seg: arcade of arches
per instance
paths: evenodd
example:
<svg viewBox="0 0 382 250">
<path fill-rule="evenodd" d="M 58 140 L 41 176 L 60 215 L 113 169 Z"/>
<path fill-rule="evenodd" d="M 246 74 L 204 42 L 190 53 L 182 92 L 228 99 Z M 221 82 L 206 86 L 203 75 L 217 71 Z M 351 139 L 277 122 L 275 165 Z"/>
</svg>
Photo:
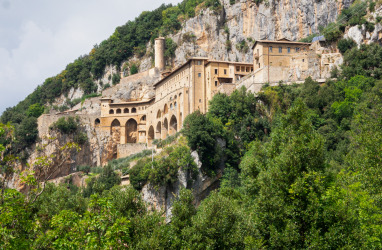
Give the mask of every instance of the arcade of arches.
<svg viewBox="0 0 382 250">
<path fill-rule="evenodd" d="M 249 63 L 226 62 L 209 60 L 208 58 L 192 58 L 169 74 L 154 84 L 155 95 L 149 99 L 134 99 L 134 101 L 122 102 L 117 103 L 113 100 L 105 97 L 101 99 L 101 117 L 94 119 L 94 127 L 110 133 L 113 143 L 120 144 L 145 143 L 150 146 L 154 139 L 164 139 L 168 136 L 176 134 L 182 127 L 183 121 L 187 115 L 199 109 L 203 113 L 208 112 L 208 102 L 212 99 L 213 95 L 220 91 L 226 93 L 227 91 L 223 88 L 232 89 L 232 86 L 227 85 L 234 84 L 236 80 L 250 73 L 250 71 L 236 71 L 237 67 L 244 67 L 249 68 L 253 65 Z M 224 82 L 220 79 L 229 79 L 230 83 Z"/>
</svg>

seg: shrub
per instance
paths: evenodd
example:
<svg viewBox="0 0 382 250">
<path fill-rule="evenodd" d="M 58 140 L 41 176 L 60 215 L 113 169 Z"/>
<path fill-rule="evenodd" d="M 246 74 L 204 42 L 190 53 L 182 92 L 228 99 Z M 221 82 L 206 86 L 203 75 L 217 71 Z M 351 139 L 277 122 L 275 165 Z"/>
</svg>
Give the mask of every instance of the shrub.
<svg viewBox="0 0 382 250">
<path fill-rule="evenodd" d="M 132 64 L 130 68 L 130 75 L 133 75 L 138 73 L 138 68 L 136 64 Z"/>
<path fill-rule="evenodd" d="M 342 35 L 342 33 L 340 29 L 339 30 L 339 25 L 335 23 L 331 23 L 323 30 L 323 34 L 325 37 L 325 39 L 329 42 L 337 41 Z"/>
<path fill-rule="evenodd" d="M 357 45 L 351 38 L 347 38 L 349 39 L 343 39 L 339 40 L 338 44 L 337 45 L 339 50 L 343 55 L 347 50 L 351 49 Z"/>
<path fill-rule="evenodd" d="M 76 118 L 72 117 L 67 117 L 67 120 L 65 117 L 61 117 L 54 123 L 50 126 L 51 129 L 56 130 L 64 134 L 70 134 L 76 132 L 79 126 L 79 119 L 77 116 Z"/>
<path fill-rule="evenodd" d="M 226 49 L 227 51 L 231 51 L 232 49 L 232 42 L 230 40 L 226 40 L 225 46 L 226 44 Z"/>
<path fill-rule="evenodd" d="M 112 84 L 115 85 L 119 83 L 121 78 L 120 75 L 121 74 L 114 73 L 112 77 Z"/>
<path fill-rule="evenodd" d="M 83 132 L 80 132 L 76 134 L 75 133 L 73 141 L 78 144 L 80 145 L 84 145 L 88 140 L 87 134 Z"/>
<path fill-rule="evenodd" d="M 249 51 L 249 47 L 245 40 L 243 40 L 237 44 L 236 45 L 237 50 L 238 50 L 243 53 L 247 53 Z"/>
</svg>

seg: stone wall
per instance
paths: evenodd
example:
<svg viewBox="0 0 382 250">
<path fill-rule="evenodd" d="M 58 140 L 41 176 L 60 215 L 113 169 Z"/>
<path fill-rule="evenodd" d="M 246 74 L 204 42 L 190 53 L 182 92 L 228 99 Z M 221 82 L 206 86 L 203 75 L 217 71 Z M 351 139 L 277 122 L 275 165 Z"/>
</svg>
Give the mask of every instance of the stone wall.
<svg viewBox="0 0 382 250">
<path fill-rule="evenodd" d="M 146 149 L 147 149 L 147 147 L 146 143 L 128 143 L 124 144 L 118 144 L 117 147 L 117 158 L 122 158 L 127 157 L 134 154 L 138 153 Z"/>
</svg>

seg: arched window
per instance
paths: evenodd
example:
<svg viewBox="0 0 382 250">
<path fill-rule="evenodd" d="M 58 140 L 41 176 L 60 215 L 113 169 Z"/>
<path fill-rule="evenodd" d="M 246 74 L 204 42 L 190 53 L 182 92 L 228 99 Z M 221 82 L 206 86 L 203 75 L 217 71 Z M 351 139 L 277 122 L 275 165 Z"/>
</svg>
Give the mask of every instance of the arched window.
<svg viewBox="0 0 382 250">
<path fill-rule="evenodd" d="M 142 116 L 140 120 L 142 121 L 146 121 L 146 115 Z"/>
<path fill-rule="evenodd" d="M 117 109 L 116 112 L 116 114 L 121 114 L 121 109 Z"/>
<path fill-rule="evenodd" d="M 129 109 L 127 108 L 125 108 L 124 111 L 124 113 L 129 113 Z"/>
<path fill-rule="evenodd" d="M 177 102 L 174 103 L 174 107 L 176 110 L 177 106 Z"/>
<path fill-rule="evenodd" d="M 109 109 L 109 114 L 114 114 L 114 110 L 112 108 L 110 111 Z"/>
<path fill-rule="evenodd" d="M 100 124 L 100 119 L 98 118 L 96 119 L 95 120 L 95 126 L 99 126 Z"/>
<path fill-rule="evenodd" d="M 132 107 L 131 113 L 136 113 L 137 111 L 135 107 L 133 109 Z"/>
<path fill-rule="evenodd" d="M 171 102 L 170 106 L 170 110 L 174 109 L 173 108 L 173 104 Z"/>
</svg>

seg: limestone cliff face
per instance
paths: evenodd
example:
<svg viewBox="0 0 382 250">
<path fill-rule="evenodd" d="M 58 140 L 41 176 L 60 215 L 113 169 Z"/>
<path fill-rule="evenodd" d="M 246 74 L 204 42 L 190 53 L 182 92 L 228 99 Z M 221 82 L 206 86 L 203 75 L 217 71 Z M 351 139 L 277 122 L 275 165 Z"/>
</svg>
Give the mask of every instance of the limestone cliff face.
<svg viewBox="0 0 382 250">
<path fill-rule="evenodd" d="M 255 40 L 260 40 L 267 39 L 271 40 L 285 38 L 296 41 L 314 33 L 318 33 L 319 26 L 325 26 L 330 23 L 335 21 L 342 8 L 351 4 L 354 0 L 269 0 L 257 5 L 251 0 L 240 0 L 235 4 L 231 5 L 229 0 L 222 0 L 223 7 L 221 11 L 215 12 L 208 10 L 200 11 L 197 16 L 184 22 L 182 28 L 178 33 L 171 36 L 178 46 L 173 60 L 171 66 L 175 67 L 185 62 L 188 57 L 195 56 L 203 56 L 218 60 L 241 61 L 252 62 L 253 58 L 251 46 Z M 148 63 L 141 65 L 141 70 L 147 70 L 150 65 Z M 239 44 L 244 45 L 240 48 Z"/>
</svg>

